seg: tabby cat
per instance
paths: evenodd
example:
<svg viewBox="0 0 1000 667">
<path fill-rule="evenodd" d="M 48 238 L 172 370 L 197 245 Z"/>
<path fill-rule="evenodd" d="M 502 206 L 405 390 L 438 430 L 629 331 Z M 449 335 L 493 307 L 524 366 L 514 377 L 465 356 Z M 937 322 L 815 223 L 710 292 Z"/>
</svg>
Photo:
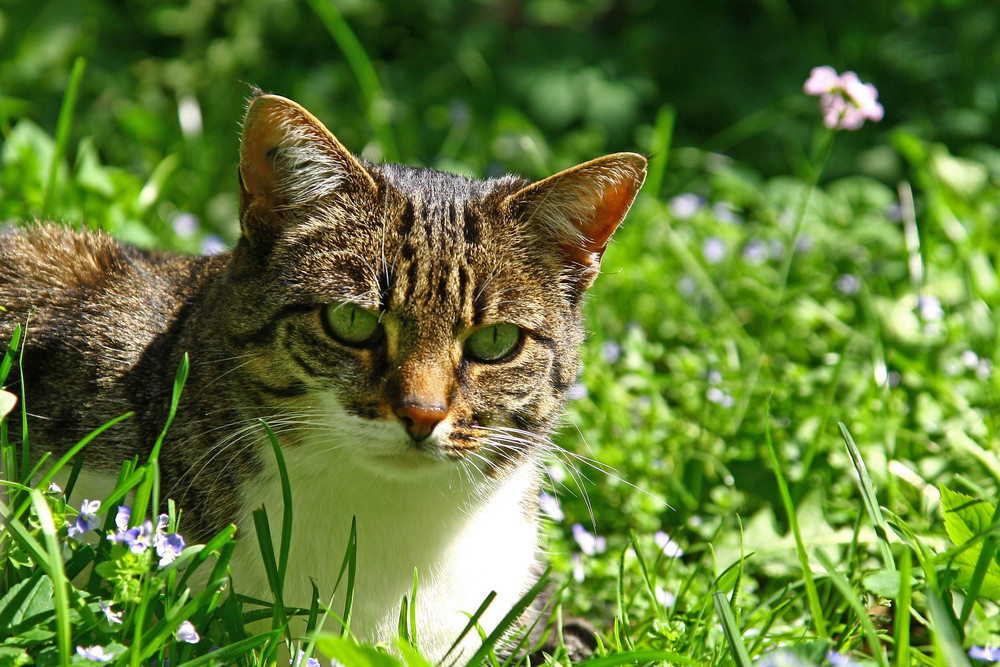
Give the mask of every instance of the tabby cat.
<svg viewBox="0 0 1000 667">
<path fill-rule="evenodd" d="M 93 428 L 130 410 L 136 416 L 113 427 L 85 449 L 87 476 L 74 497 L 104 497 L 123 459 L 146 458 L 166 419 L 175 372 L 185 352 L 192 361 L 186 389 L 160 456 L 161 493 L 183 508 L 182 530 L 190 541 L 206 539 L 233 522 L 243 540 L 232 561 L 236 591 L 259 599 L 270 596 L 255 537 L 251 511 L 264 505 L 275 537 L 281 533 L 282 496 L 273 453 L 259 419 L 266 420 L 279 437 L 291 482 L 295 518 L 284 602 L 307 606 L 315 580 L 322 598 L 329 598 L 356 518 L 358 568 L 351 630 L 363 640 L 392 642 L 397 633 L 400 604 L 419 572 L 417 638 L 430 658 L 440 658 L 492 590 L 498 594 L 481 621 L 489 632 L 539 576 L 538 493 L 547 438 L 578 372 L 582 297 L 598 273 L 601 255 L 645 179 L 646 159 L 630 152 L 601 157 L 534 183 L 514 176 L 483 180 L 392 164 L 372 165 L 354 156 L 309 112 L 290 100 L 254 91 L 243 126 L 239 170 L 241 237 L 233 252 L 208 258 L 139 250 L 97 233 L 45 226 L 0 234 L 0 336 L 27 322 L 23 359 L 29 429 L 34 448 L 62 452 Z M 461 648 L 467 652 L 479 642 L 470 634 Z"/>
</svg>

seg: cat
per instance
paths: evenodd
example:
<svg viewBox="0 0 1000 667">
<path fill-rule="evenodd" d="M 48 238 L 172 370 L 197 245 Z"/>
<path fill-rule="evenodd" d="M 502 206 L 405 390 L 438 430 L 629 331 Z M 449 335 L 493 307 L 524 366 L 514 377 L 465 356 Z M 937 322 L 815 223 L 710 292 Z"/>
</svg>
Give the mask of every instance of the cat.
<svg viewBox="0 0 1000 667">
<path fill-rule="evenodd" d="M 34 449 L 62 453 L 90 430 L 130 410 L 136 415 L 112 427 L 84 450 L 86 475 L 73 497 L 102 497 L 124 459 L 146 459 L 166 420 L 176 370 L 185 352 L 192 360 L 187 384 L 159 458 L 161 498 L 173 498 L 183 510 L 181 529 L 190 541 L 203 541 L 234 522 L 242 539 L 231 563 L 235 591 L 256 598 L 270 598 L 250 513 L 264 505 L 274 539 L 281 534 L 282 494 L 273 452 L 259 419 L 265 419 L 279 438 L 291 483 L 294 517 L 284 601 L 306 607 L 315 581 L 322 600 L 330 598 L 355 519 L 358 565 L 351 631 L 362 640 L 391 643 L 397 635 L 400 604 L 418 572 L 417 639 L 426 657 L 440 659 L 491 591 L 498 594 L 480 621 L 488 633 L 534 583 L 540 573 L 538 499 L 547 440 L 578 373 L 582 299 L 599 271 L 601 255 L 645 180 L 646 158 L 629 152 L 605 156 L 533 182 L 512 175 L 479 181 L 430 169 L 366 162 L 352 155 L 320 121 L 293 101 L 254 89 L 243 125 L 238 172 L 241 238 L 230 253 L 199 258 L 137 249 L 98 233 L 45 225 L 4 231 L 0 243 L 0 332 L 8 340 L 16 324 L 27 324 L 22 356 L 29 430 Z M 480 642 L 474 631 L 459 646 L 468 655 Z M 19 439 L 19 419 L 11 419 L 11 438 Z"/>
</svg>

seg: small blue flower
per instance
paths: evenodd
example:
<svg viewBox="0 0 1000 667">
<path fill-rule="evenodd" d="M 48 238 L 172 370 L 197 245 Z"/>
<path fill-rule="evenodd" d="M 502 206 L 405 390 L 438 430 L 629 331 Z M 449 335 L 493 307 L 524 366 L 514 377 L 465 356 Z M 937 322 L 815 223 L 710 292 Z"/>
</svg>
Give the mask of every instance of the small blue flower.
<svg viewBox="0 0 1000 667">
<path fill-rule="evenodd" d="M 81 505 L 79 513 L 74 524 L 68 528 L 68 537 L 78 539 L 78 536 L 98 527 L 99 519 L 96 513 L 100 507 L 101 502 L 98 500 L 87 500 L 85 499 Z"/>
<path fill-rule="evenodd" d="M 145 552 L 152 544 L 152 538 L 154 531 L 151 521 L 147 520 L 142 525 L 126 530 L 120 530 L 114 534 L 109 534 L 107 539 L 114 542 L 124 543 L 129 547 L 131 552 L 137 554 Z"/>
<path fill-rule="evenodd" d="M 539 505 L 542 512 L 554 521 L 559 522 L 563 521 L 565 517 L 563 510 L 561 508 L 558 498 L 542 490 L 539 497 Z"/>
<path fill-rule="evenodd" d="M 302 650 L 299 650 L 297 656 L 293 659 L 289 659 L 289 664 L 293 667 L 321 667 L 321 664 L 318 659 L 311 657 L 307 658 L 303 661 L 305 654 Z"/>
<path fill-rule="evenodd" d="M 109 624 L 122 624 L 122 616 L 123 612 L 114 612 L 111 608 L 111 606 L 103 601 L 100 601 L 100 609 L 104 614 Z"/>
<path fill-rule="evenodd" d="M 590 534 L 581 524 L 577 523 L 572 526 L 572 533 L 575 540 L 583 553 L 589 556 L 593 556 L 602 553 L 606 550 L 606 539 L 602 536 Z"/>
<path fill-rule="evenodd" d="M 672 215 L 679 220 L 689 219 L 698 213 L 706 203 L 705 199 L 693 193 L 686 193 L 675 196 L 669 200 L 668 205 Z"/>
<path fill-rule="evenodd" d="M 669 535 L 662 531 L 657 531 L 654 535 L 654 541 L 666 557 L 678 557 L 683 556 L 683 551 L 679 544 L 672 540 Z"/>
<path fill-rule="evenodd" d="M 102 646 L 98 645 L 94 645 L 86 648 L 82 646 L 77 646 L 76 650 L 79 655 L 86 659 L 94 662 L 105 663 L 110 661 L 115 657 L 111 654 L 107 654 Z"/>
<path fill-rule="evenodd" d="M 1000 662 L 1000 648 L 991 647 L 971 646 L 968 652 L 970 657 L 976 660 L 992 663 L 996 663 Z"/>
<path fill-rule="evenodd" d="M 717 264 L 725 258 L 726 252 L 726 245 L 724 240 L 718 237 L 711 236 L 704 241 L 702 247 L 702 254 L 706 263 L 711 264 Z"/>
<path fill-rule="evenodd" d="M 657 584 L 654 589 L 654 593 L 657 601 L 662 607 L 673 607 L 676 602 L 676 597 L 673 593 L 666 590 Z"/>
<path fill-rule="evenodd" d="M 171 563 L 179 556 L 185 545 L 185 541 L 183 537 L 177 533 L 164 535 L 157 540 L 155 545 L 157 554 L 160 558 L 158 569 L 162 569 Z"/>
<path fill-rule="evenodd" d="M 128 530 L 131 512 L 130 508 L 126 506 L 118 506 L 118 508 L 115 519 L 116 526 L 120 532 L 124 532 Z"/>
<path fill-rule="evenodd" d="M 585 581 L 585 573 L 581 557 L 577 551 L 571 554 L 572 574 L 574 580 L 579 583 Z"/>
<path fill-rule="evenodd" d="M 859 667 L 859 663 L 852 660 L 849 657 L 831 649 L 826 652 L 825 657 L 832 667 Z"/>
<path fill-rule="evenodd" d="M 197 644 L 200 640 L 200 636 L 191 622 L 185 619 L 178 628 L 175 635 L 178 640 L 186 642 L 190 644 Z"/>
</svg>

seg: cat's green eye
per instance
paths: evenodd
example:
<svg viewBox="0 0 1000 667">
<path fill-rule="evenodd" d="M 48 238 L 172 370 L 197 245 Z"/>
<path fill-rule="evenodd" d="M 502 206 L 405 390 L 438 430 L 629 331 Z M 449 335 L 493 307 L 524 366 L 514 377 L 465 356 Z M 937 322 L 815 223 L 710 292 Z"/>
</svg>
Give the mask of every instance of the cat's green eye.
<svg viewBox="0 0 1000 667">
<path fill-rule="evenodd" d="M 348 345 L 361 346 L 372 341 L 381 332 L 381 326 L 376 315 L 355 304 L 334 302 L 326 305 L 324 311 L 326 323 L 332 335 L 340 341 Z"/>
<path fill-rule="evenodd" d="M 508 323 L 498 323 L 481 328 L 470 335 L 465 344 L 465 351 L 467 355 L 477 361 L 489 363 L 499 361 L 511 354 L 520 344 L 522 332 L 518 326 Z"/>
</svg>

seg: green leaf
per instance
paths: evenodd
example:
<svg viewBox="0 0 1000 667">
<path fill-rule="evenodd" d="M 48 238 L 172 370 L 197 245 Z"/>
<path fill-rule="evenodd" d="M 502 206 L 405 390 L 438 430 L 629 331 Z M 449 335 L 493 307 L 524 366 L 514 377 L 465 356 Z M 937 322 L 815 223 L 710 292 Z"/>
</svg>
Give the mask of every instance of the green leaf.
<svg viewBox="0 0 1000 667">
<path fill-rule="evenodd" d="M 900 571 L 891 569 L 883 569 L 866 574 L 863 579 L 863 583 L 865 590 L 881 598 L 899 599 L 901 590 L 900 585 L 902 580 Z M 916 587 L 917 582 L 911 579 L 910 588 Z"/>
<path fill-rule="evenodd" d="M 372 646 L 360 645 L 351 640 L 335 636 L 324 636 L 316 639 L 316 646 L 323 654 L 343 664 L 353 667 L 405 667 L 398 659 Z"/>
<path fill-rule="evenodd" d="M 977 562 L 984 544 L 978 538 L 990 529 L 995 507 L 985 501 L 977 499 L 941 486 L 940 490 L 945 529 L 950 540 L 959 548 L 974 541 L 969 547 L 962 550 L 955 556 L 954 561 L 958 569 L 957 584 L 964 588 L 968 588 L 972 582 Z M 978 595 L 990 599 L 1000 599 L 1000 564 L 995 554 L 988 564 Z"/>
<path fill-rule="evenodd" d="M 22 648 L 0 646 L 0 667 L 19 667 L 23 665 L 31 664 L 33 661 L 27 651 Z"/>
<path fill-rule="evenodd" d="M 0 600 L 0 627 L 11 629 L 25 620 L 41 614 L 50 613 L 54 611 L 52 596 L 53 591 L 52 582 L 41 570 L 37 570 L 32 576 L 13 585 Z"/>
</svg>

